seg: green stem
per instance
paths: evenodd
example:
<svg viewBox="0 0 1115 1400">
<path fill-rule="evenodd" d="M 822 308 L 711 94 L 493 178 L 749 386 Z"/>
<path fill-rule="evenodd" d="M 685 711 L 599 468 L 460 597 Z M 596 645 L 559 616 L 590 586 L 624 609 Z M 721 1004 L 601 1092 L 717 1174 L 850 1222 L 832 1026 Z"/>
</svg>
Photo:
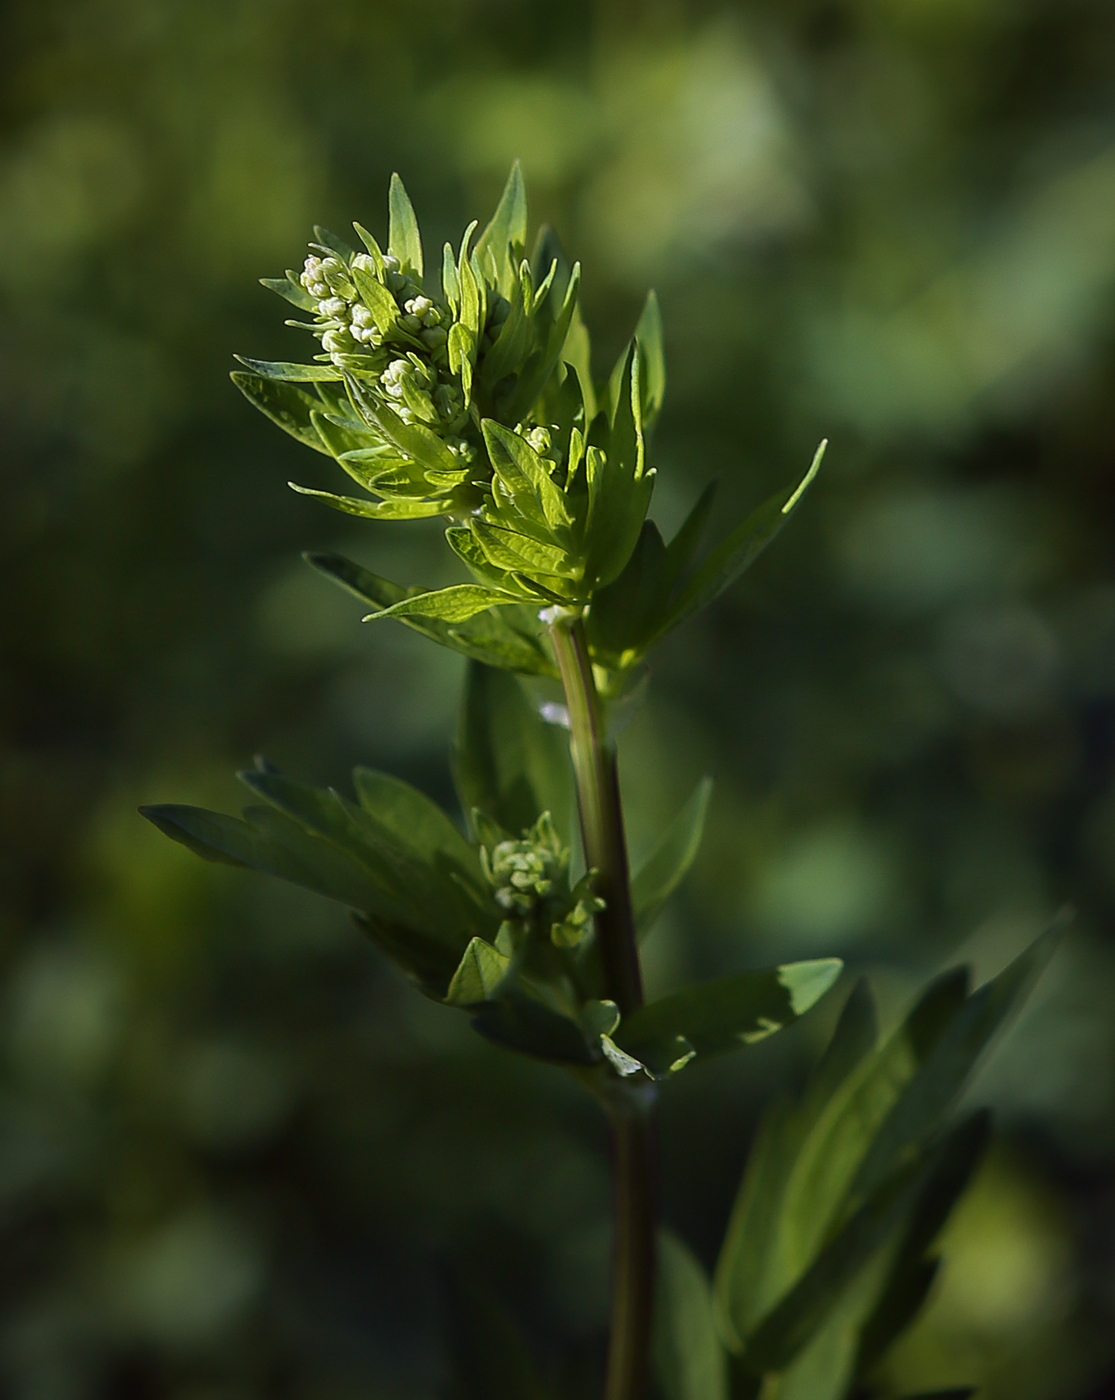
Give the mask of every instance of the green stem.
<svg viewBox="0 0 1115 1400">
<path fill-rule="evenodd" d="M 596 890 L 606 906 L 595 917 L 606 991 L 624 1016 L 644 1003 L 615 750 L 608 739 L 581 618 L 560 617 L 551 624 L 550 633 L 569 710 L 571 741 L 586 865 L 598 871 Z M 645 1400 L 648 1385 L 655 1257 L 656 1208 L 655 1203 L 656 1149 L 653 1087 L 616 1084 L 610 1103 L 615 1204 L 611 1320 L 605 1400 Z"/>
</svg>

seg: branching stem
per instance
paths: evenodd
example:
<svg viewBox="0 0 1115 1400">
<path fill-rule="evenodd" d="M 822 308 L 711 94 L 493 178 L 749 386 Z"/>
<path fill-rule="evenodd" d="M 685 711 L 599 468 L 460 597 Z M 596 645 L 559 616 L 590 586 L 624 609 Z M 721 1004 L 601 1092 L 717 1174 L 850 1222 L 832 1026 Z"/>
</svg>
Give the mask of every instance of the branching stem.
<svg viewBox="0 0 1115 1400">
<path fill-rule="evenodd" d="M 596 890 L 606 907 L 595 916 L 607 994 L 625 1015 L 642 1005 L 643 997 L 615 750 L 609 742 L 581 619 L 562 616 L 551 624 L 550 632 L 569 710 L 572 752 L 586 864 L 598 871 Z M 619 1084 L 610 1104 L 615 1204 L 611 1320 L 605 1400 L 644 1400 L 647 1395 L 654 1278 L 656 1213 L 655 1193 L 656 1149 L 653 1087 L 647 1084 L 626 1093 Z"/>
</svg>

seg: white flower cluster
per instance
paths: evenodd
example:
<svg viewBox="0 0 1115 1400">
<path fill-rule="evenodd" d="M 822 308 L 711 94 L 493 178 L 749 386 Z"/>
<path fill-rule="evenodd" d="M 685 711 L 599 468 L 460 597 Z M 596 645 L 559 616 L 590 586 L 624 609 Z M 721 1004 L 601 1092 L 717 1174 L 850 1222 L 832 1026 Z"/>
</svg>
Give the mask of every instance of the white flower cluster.
<svg viewBox="0 0 1115 1400">
<path fill-rule="evenodd" d="M 413 279 L 401 273 L 398 259 L 393 254 L 384 254 L 382 283 L 392 295 L 400 312 L 396 325 L 405 334 L 394 338 L 399 351 L 379 374 L 375 386 L 396 414 L 407 423 L 419 422 L 444 432 L 459 425 L 465 413 L 464 395 L 458 384 L 449 380 L 447 352 L 449 310 L 423 293 Z M 379 280 L 374 259 L 363 253 L 354 256 L 350 267 L 340 255 L 307 256 L 299 281 L 315 303 L 323 350 L 340 366 L 347 356 L 391 350 L 392 330 L 384 334 L 370 308 L 363 302 L 351 272 L 357 270 Z M 476 455 L 473 447 L 457 436 L 446 440 L 450 450 L 466 464 Z"/>
</svg>

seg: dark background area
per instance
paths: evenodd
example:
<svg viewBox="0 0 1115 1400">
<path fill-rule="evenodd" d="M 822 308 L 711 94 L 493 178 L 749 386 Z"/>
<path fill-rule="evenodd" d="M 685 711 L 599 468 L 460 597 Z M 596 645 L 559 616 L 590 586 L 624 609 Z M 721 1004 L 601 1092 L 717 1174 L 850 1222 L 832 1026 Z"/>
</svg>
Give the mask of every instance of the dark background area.
<svg viewBox="0 0 1115 1400">
<path fill-rule="evenodd" d="M 338 548 L 392 578 L 431 585 L 455 576 L 436 527 L 357 525 L 287 491 L 286 479 L 333 488 L 337 476 L 250 410 L 226 379 L 233 352 L 294 359 L 308 348 L 255 278 L 299 266 L 314 222 L 384 231 L 390 171 L 407 181 L 430 251 L 490 211 L 512 158 L 523 158 L 535 221 L 550 218 L 584 267 L 584 309 L 605 368 L 624 342 L 649 284 L 663 303 L 670 383 L 657 439 L 655 517 L 672 528 L 707 479 L 722 478 L 720 525 L 802 473 L 820 436 L 832 439 L 822 478 L 792 527 L 743 583 L 661 649 L 648 702 L 623 738 L 622 763 L 636 856 L 706 771 L 718 781 L 703 855 L 646 949 L 652 988 L 790 958 L 837 953 L 870 975 L 891 1022 L 923 979 L 958 957 L 991 974 L 1067 900 L 1079 918 L 1040 988 L 971 1091 L 997 1109 L 997 1144 L 944 1240 L 949 1262 L 928 1312 L 876 1378 L 884 1396 L 975 1379 L 990 1400 L 1110 1395 L 1115 1333 L 1115 596 L 1110 442 L 1115 421 L 1115 11 L 1106 0 L 764 0 L 749 4 L 519 1 L 26 0 L 3 19 L 0 156 L 0 560 L 0 1395 L 26 1400 L 431 1397 L 451 1375 L 455 1279 L 484 1278 L 571 1393 L 590 1394 L 602 1343 L 609 1220 L 606 1147 L 592 1108 L 558 1071 L 506 1059 L 383 967 L 342 912 L 291 889 L 200 863 L 140 821 L 140 801 L 191 801 L 235 810 L 234 771 L 258 751 L 308 780 L 343 785 L 354 762 L 374 763 L 452 802 L 447 758 L 461 673 L 458 659 L 398 627 L 360 628 L 360 608 L 299 562 L 301 548 Z M 691 1069 L 666 1090 L 663 1121 L 665 1217 L 711 1264 L 760 1104 L 804 1074 L 840 996 L 792 1032 L 731 1061 Z"/>
</svg>

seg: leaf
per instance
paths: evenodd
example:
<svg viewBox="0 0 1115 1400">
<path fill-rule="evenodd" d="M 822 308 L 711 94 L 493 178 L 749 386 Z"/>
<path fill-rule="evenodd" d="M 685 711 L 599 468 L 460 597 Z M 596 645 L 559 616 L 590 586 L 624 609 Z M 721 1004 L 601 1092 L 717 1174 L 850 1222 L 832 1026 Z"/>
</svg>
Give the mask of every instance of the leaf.
<svg viewBox="0 0 1115 1400">
<path fill-rule="evenodd" d="M 827 444 L 825 439 L 818 447 L 808 472 L 788 499 L 781 493 L 771 498 L 754 512 L 709 554 L 689 579 L 672 608 L 662 630 L 669 630 L 693 613 L 708 605 L 747 569 L 778 534 L 818 472 Z"/>
<path fill-rule="evenodd" d="M 469 1007 L 489 1001 L 497 992 L 510 966 L 511 959 L 482 938 L 474 937 L 469 944 L 447 990 L 446 1001 L 451 1005 Z"/>
<path fill-rule="evenodd" d="M 363 302 L 371 313 L 378 329 L 381 333 L 386 334 L 392 330 L 399 318 L 399 310 L 395 299 L 383 284 L 362 267 L 358 266 L 350 269 L 350 273 Z"/>
<path fill-rule="evenodd" d="M 635 331 L 635 339 L 639 346 L 643 367 L 643 373 L 641 386 L 644 430 L 650 433 L 657 419 L 664 397 L 666 382 L 666 375 L 661 314 L 656 294 L 652 289 L 648 294 Z"/>
<path fill-rule="evenodd" d="M 231 373 L 232 381 L 250 402 L 270 419 L 301 443 L 324 455 L 330 455 L 330 451 L 314 427 L 311 416 L 312 412 L 321 406 L 320 401 L 287 383 L 240 371 Z"/>
<path fill-rule="evenodd" d="M 399 260 L 403 273 L 413 272 L 420 282 L 423 275 L 423 255 L 419 229 L 413 208 L 398 173 L 392 173 L 389 191 L 389 251 Z"/>
<path fill-rule="evenodd" d="M 699 848 L 713 785 L 711 778 L 705 777 L 663 835 L 656 846 L 634 875 L 631 888 L 632 902 L 640 936 L 648 932 L 665 903 L 679 885 L 691 866 Z"/>
<path fill-rule="evenodd" d="M 556 1395 L 541 1379 L 521 1330 L 508 1310 L 482 1286 L 471 1260 L 467 1272 L 453 1280 L 449 1321 L 451 1387 L 446 1393 L 450 1400 L 557 1400 Z"/>
<path fill-rule="evenodd" d="M 454 775 L 461 804 L 467 815 L 476 809 L 515 836 L 534 823 L 542 812 L 549 811 L 563 840 L 569 842 L 574 810 L 572 772 L 567 739 L 563 731 L 545 723 L 514 676 L 472 662 L 468 667 L 454 755 Z"/>
<path fill-rule="evenodd" d="M 315 312 L 318 304 L 300 284 L 295 276 L 289 272 L 281 278 L 259 278 L 261 284 L 301 310 Z"/>
<path fill-rule="evenodd" d="M 480 425 L 494 469 L 515 500 L 527 494 L 537 504 L 547 524 L 551 529 L 572 524 L 563 494 L 552 478 L 539 454 L 523 437 L 491 419 L 483 419 Z"/>
<path fill-rule="evenodd" d="M 347 263 L 354 256 L 355 250 L 346 240 L 320 225 L 314 225 L 314 232 L 317 242 L 329 251 L 339 255 Z"/>
<path fill-rule="evenodd" d="M 615 669 L 625 669 L 635 664 L 650 639 L 660 627 L 669 602 L 669 563 L 667 551 L 657 525 L 651 521 L 644 521 L 637 542 L 621 574 L 611 583 L 594 594 L 586 622 L 587 635 L 594 658 Z"/>
<path fill-rule="evenodd" d="M 515 280 L 517 263 L 525 246 L 527 229 L 527 202 L 520 161 L 515 160 L 495 212 L 477 242 L 475 252 L 480 267 L 483 271 L 491 268 L 492 280 L 503 295 L 508 295 Z"/>
<path fill-rule="evenodd" d="M 579 261 L 573 268 L 559 315 L 547 333 L 545 344 L 524 366 L 514 392 L 503 409 L 509 421 L 516 421 L 527 417 L 559 363 L 566 345 L 577 308 L 581 272 Z"/>
<path fill-rule="evenodd" d="M 272 875 L 324 895 L 357 910 L 372 912 L 395 922 L 404 921 L 409 911 L 402 908 L 392 892 L 383 888 L 372 873 L 348 853 L 306 832 L 286 818 L 268 823 L 265 831 L 258 820 L 243 820 L 189 806 L 164 804 L 141 807 L 140 813 L 171 838 L 204 858 Z"/>
<path fill-rule="evenodd" d="M 547 1061 L 587 1067 L 599 1061 L 578 1023 L 531 996 L 510 993 L 478 1005 L 472 1020 L 473 1027 L 484 1037 L 501 1046 Z"/>
<path fill-rule="evenodd" d="M 440 868 L 450 868 L 484 900 L 489 898 L 476 849 L 468 842 L 447 814 L 427 796 L 401 779 L 364 767 L 357 767 L 353 772 L 353 784 L 361 807 L 402 851 Z"/>
<path fill-rule="evenodd" d="M 397 499 L 378 501 L 372 501 L 349 497 L 302 486 L 293 482 L 288 482 L 289 487 L 299 494 L 321 500 L 340 512 L 363 518 L 374 519 L 414 519 L 431 517 L 444 513 L 449 504 L 443 499 L 429 501 Z"/>
<path fill-rule="evenodd" d="M 787 1276 L 785 1232 L 788 1221 L 785 1204 L 788 1176 L 804 1141 L 809 1137 L 835 1095 L 874 1048 L 877 1032 L 873 999 L 865 979 L 859 979 L 846 1002 L 831 1041 L 797 1106 L 779 1105 L 761 1122 L 730 1218 L 715 1274 L 715 1297 L 720 1330 L 733 1351 L 742 1352 L 746 1333 L 779 1296 Z"/>
<path fill-rule="evenodd" d="M 520 630 L 509 619 L 514 611 L 509 607 L 480 613 L 458 624 L 450 624 L 434 618 L 398 617 L 397 621 L 432 640 L 489 665 L 529 674 L 556 676 L 556 668 L 539 636 Z M 378 609 L 388 608 L 408 595 L 405 589 L 340 556 L 321 553 L 307 553 L 304 557 L 311 566 L 356 597 Z"/>
<path fill-rule="evenodd" d="M 624 1019 L 614 1037 L 618 1046 L 641 1060 L 663 1042 L 682 1035 L 700 1056 L 739 1048 L 762 1039 L 796 1020 L 815 1004 L 837 979 L 844 964 L 838 959 L 823 959 L 790 964 L 764 971 L 725 977 L 699 984 L 638 1008 Z"/>
<path fill-rule="evenodd" d="M 710 1284 L 702 1266 L 685 1245 L 669 1231 L 661 1230 L 658 1235 L 652 1351 L 652 1364 L 664 1400 L 729 1400 L 727 1357 L 715 1329 Z"/>
<path fill-rule="evenodd" d="M 461 622 L 490 607 L 497 607 L 520 601 L 515 595 L 500 593 L 477 584 L 460 584 L 437 590 L 431 590 L 413 594 L 382 610 L 368 614 L 364 620 L 369 621 L 387 617 L 415 616 L 439 619 L 450 623 Z"/>
<path fill-rule="evenodd" d="M 875 1273 L 876 1297 L 862 1296 L 859 1302 L 869 1304 L 855 1315 L 855 1336 L 847 1338 L 853 1358 L 858 1353 L 860 1334 L 874 1312 L 903 1249 L 924 1250 L 956 1202 L 986 1145 L 989 1115 L 979 1113 L 959 1125 L 891 1179 L 856 1211 L 833 1239 L 826 1244 L 807 1271 L 747 1339 L 746 1362 L 754 1371 L 783 1371 L 839 1309 L 854 1281 L 868 1267 Z"/>
<path fill-rule="evenodd" d="M 444 443 L 431 429 L 420 423 L 406 423 L 380 400 L 374 401 L 361 394 L 361 405 L 370 421 L 374 422 L 386 439 L 396 445 L 402 455 L 433 471 L 455 476 L 459 473 L 461 464 Z"/>
<path fill-rule="evenodd" d="M 332 364 L 301 364 L 289 362 L 267 362 L 236 355 L 236 359 L 254 374 L 266 379 L 287 382 L 340 381 L 343 377 L 342 372 Z"/>
</svg>

